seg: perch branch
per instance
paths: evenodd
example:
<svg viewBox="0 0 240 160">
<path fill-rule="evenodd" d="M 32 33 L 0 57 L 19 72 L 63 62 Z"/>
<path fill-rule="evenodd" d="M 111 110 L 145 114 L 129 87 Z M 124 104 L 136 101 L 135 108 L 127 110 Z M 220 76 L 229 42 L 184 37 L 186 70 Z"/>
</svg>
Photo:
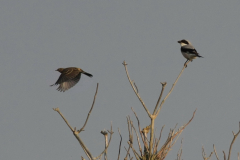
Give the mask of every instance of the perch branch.
<svg viewBox="0 0 240 160">
<path fill-rule="evenodd" d="M 185 68 L 185 66 L 184 66 L 177 78 L 173 84 L 172 87 L 169 92 L 166 96 L 162 101 L 156 115 L 158 115 L 162 107 L 162 105 L 163 105 L 165 101 L 171 93 L 175 86 L 178 80 L 183 72 Z M 187 62 L 187 63 L 188 64 L 190 61 Z"/>
</svg>

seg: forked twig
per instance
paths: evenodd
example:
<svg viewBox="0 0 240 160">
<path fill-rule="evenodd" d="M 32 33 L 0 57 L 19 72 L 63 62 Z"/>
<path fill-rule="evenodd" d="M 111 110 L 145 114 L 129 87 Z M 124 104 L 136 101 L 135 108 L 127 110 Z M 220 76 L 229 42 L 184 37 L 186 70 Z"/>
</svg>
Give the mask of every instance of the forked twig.
<svg viewBox="0 0 240 160">
<path fill-rule="evenodd" d="M 166 82 L 162 82 L 164 83 L 161 82 L 162 85 L 162 89 L 158 100 L 154 110 L 153 114 L 156 114 L 157 109 L 161 99 L 162 95 L 167 84 Z"/>
<path fill-rule="evenodd" d="M 127 65 L 125 61 L 122 63 L 124 65 L 127 76 L 131 86 L 132 86 L 132 88 L 134 91 L 136 95 L 142 104 L 147 113 L 150 118 L 151 118 L 151 114 L 147 108 L 145 104 L 138 93 L 137 89 L 135 88 L 133 82 L 130 78 L 129 73 L 128 75 Z"/>
<path fill-rule="evenodd" d="M 173 84 L 172 87 L 169 92 L 164 99 L 163 99 L 157 112 L 156 115 L 158 115 L 161 109 L 163 104 L 164 104 L 165 101 L 171 93 L 175 86 L 178 80 L 183 72 L 185 68 L 185 66 L 184 66 L 177 78 Z M 187 64 L 191 61 L 189 61 L 185 64 Z"/>
<path fill-rule="evenodd" d="M 78 135 L 79 133 L 76 129 L 76 128 L 73 129 L 70 125 L 66 119 L 60 111 L 59 108 L 53 108 L 53 110 L 59 113 L 59 114 L 63 119 L 73 133 L 73 134 L 79 142 L 82 148 L 87 156 L 90 160 L 93 160 L 93 158 L 90 152 L 81 139 Z"/>
<path fill-rule="evenodd" d="M 92 154 L 90 152 L 81 139 L 78 135 L 81 131 L 83 131 L 85 126 L 86 126 L 88 120 L 94 105 L 95 101 L 97 95 L 98 87 L 99 84 L 97 83 L 96 91 L 92 105 L 92 106 L 89 112 L 86 120 L 84 125 L 80 130 L 76 130 L 76 127 L 73 129 L 70 125 L 66 119 L 60 111 L 59 108 L 53 108 L 53 110 L 58 112 L 59 114 L 63 119 L 73 133 L 73 134 L 79 142 L 85 153 L 90 160 L 93 160 Z"/>
<path fill-rule="evenodd" d="M 240 133 L 240 121 L 239 124 L 239 132 L 238 130 L 237 134 L 233 134 L 235 133 L 232 131 L 233 135 L 234 136 L 232 141 L 230 145 L 228 157 L 228 160 L 230 160 L 231 153 L 232 147 L 233 144 Z"/>
<path fill-rule="evenodd" d="M 90 115 L 95 103 L 96 95 L 97 97 L 98 87 L 99 83 L 97 83 L 96 91 L 95 94 L 94 98 L 91 109 L 90 110 L 87 117 L 83 126 L 79 131 L 79 134 L 82 130 L 83 132 L 86 125 Z"/>
<path fill-rule="evenodd" d="M 110 136 L 107 147 L 104 149 L 105 150 L 101 152 L 99 156 L 98 156 L 93 159 L 99 159 L 102 155 L 102 154 L 106 152 L 110 144 L 112 137 L 113 132 L 114 133 L 112 130 L 112 123 L 111 126 L 111 131 L 108 130 L 108 131 L 110 134 Z"/>
<path fill-rule="evenodd" d="M 206 154 L 204 150 L 204 147 L 202 145 L 202 156 L 204 160 L 209 160 L 211 157 L 213 153 L 212 151 L 208 157 L 206 157 Z"/>
<path fill-rule="evenodd" d="M 130 150 L 130 144 L 127 150 L 126 147 L 124 147 L 127 152 L 125 157 L 124 160 L 128 160 L 127 159 L 128 154 L 130 158 L 130 152 L 129 154 Z"/>
<path fill-rule="evenodd" d="M 174 130 L 173 130 L 169 133 L 169 137 L 168 138 L 164 144 L 158 152 L 157 155 L 159 157 L 163 154 L 166 149 L 168 150 L 171 149 L 166 147 L 169 146 L 174 138 L 177 136 L 179 136 L 189 123 L 191 122 L 195 115 L 196 109 L 193 113 L 193 114 L 192 118 L 188 121 L 189 122 L 180 128 L 179 129 L 178 131 L 174 133 Z"/>
<path fill-rule="evenodd" d="M 105 150 L 108 145 L 108 132 L 104 130 L 104 131 L 99 132 L 104 135 L 105 141 Z M 104 153 L 104 160 L 107 160 L 107 149 Z"/>
</svg>

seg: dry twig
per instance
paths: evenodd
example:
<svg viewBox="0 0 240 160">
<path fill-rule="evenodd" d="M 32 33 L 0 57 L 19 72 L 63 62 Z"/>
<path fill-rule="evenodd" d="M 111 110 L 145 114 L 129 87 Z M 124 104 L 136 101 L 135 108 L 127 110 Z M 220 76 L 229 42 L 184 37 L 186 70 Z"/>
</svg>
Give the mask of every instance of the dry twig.
<svg viewBox="0 0 240 160">
<path fill-rule="evenodd" d="M 107 142 L 107 147 L 105 147 L 104 151 L 101 152 L 99 156 L 98 156 L 93 159 L 100 159 L 102 155 L 102 154 L 106 152 L 110 144 L 112 137 L 113 132 L 114 133 L 112 129 L 112 122 L 111 125 L 111 131 L 108 130 L 109 134 L 110 132 L 110 137 L 108 143 Z"/>
<path fill-rule="evenodd" d="M 204 147 L 202 145 L 202 156 L 204 160 L 209 160 L 211 157 L 213 153 L 212 151 L 208 157 L 206 157 L 206 154 L 204 150 Z"/>
<path fill-rule="evenodd" d="M 217 159 L 218 160 L 219 160 L 219 158 L 216 151 L 215 146 L 214 144 L 213 146 L 214 152 Z"/>
<path fill-rule="evenodd" d="M 180 127 L 178 131 L 174 133 L 174 130 L 171 130 L 171 133 L 170 131 L 169 136 L 165 143 L 158 152 L 156 156 L 160 159 L 161 156 L 161 159 L 164 159 L 171 148 L 171 144 L 174 138 L 175 138 L 181 134 L 182 132 L 190 122 L 191 122 L 195 115 L 196 109 L 193 113 L 193 115 L 191 119 L 190 119 L 188 123 L 181 127 Z M 169 147 L 170 145 L 170 149 Z"/>
<path fill-rule="evenodd" d="M 97 86 L 94 98 L 91 109 L 90 110 L 87 117 L 83 126 L 79 131 L 79 133 L 82 131 L 84 131 L 84 129 L 90 116 L 92 110 L 94 106 L 96 97 L 97 95 L 98 89 L 98 85 L 99 85 L 97 82 Z"/>
<path fill-rule="evenodd" d="M 122 139 L 122 137 L 119 129 L 118 127 L 118 131 L 121 139 L 120 138 L 119 150 L 118 159 L 116 160 L 119 160 L 120 156 L 121 147 Z"/>
<path fill-rule="evenodd" d="M 138 93 L 137 89 L 135 88 L 132 80 L 130 79 L 127 68 L 127 63 L 124 61 L 122 64 L 124 65 L 127 76 L 131 86 L 132 86 L 132 88 L 134 91 L 136 95 L 142 104 L 149 117 L 151 118 L 151 115 L 145 104 Z"/>
<path fill-rule="evenodd" d="M 163 93 L 165 88 L 167 84 L 167 82 L 163 82 L 163 84 L 161 81 L 162 87 L 162 89 L 158 100 L 153 113 L 155 115 L 159 104 Z"/>
<path fill-rule="evenodd" d="M 233 135 L 233 139 L 230 145 L 228 156 L 228 160 L 230 160 L 231 153 L 232 147 L 233 144 L 240 133 L 240 121 L 239 124 L 239 130 L 235 135 L 233 131 L 232 130 Z"/>
<path fill-rule="evenodd" d="M 185 66 L 184 66 L 179 75 L 173 84 L 172 87 L 166 97 L 163 99 L 157 112 L 156 115 L 158 115 L 161 109 L 163 104 L 164 104 L 165 101 L 171 93 L 175 86 L 178 80 L 183 72 L 185 68 Z M 188 64 L 190 61 L 187 63 Z"/>
</svg>

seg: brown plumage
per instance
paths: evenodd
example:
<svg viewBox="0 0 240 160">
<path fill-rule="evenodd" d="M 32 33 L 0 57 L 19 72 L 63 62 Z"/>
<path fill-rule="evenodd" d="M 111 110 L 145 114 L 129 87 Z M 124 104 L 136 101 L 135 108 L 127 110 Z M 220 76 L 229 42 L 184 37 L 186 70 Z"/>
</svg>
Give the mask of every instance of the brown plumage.
<svg viewBox="0 0 240 160">
<path fill-rule="evenodd" d="M 57 89 L 58 91 L 63 92 L 69 89 L 75 85 L 80 80 L 81 76 L 81 74 L 84 74 L 88 76 L 88 77 L 92 77 L 93 76 L 89 73 L 83 71 L 82 69 L 74 67 L 71 67 L 67 68 L 59 68 L 55 71 L 59 71 L 61 74 L 55 84 L 54 84 L 50 86 L 58 85 L 59 83 L 59 87 Z"/>
</svg>

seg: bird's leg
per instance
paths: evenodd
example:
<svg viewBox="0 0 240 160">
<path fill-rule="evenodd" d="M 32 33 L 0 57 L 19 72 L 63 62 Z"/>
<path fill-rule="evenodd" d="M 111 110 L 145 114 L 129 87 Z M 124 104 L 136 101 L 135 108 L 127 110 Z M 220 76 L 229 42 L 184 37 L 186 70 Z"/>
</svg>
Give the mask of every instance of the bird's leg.
<svg viewBox="0 0 240 160">
<path fill-rule="evenodd" d="M 185 68 L 187 68 L 187 64 L 186 63 L 190 60 L 187 60 L 184 64 Z"/>
</svg>

